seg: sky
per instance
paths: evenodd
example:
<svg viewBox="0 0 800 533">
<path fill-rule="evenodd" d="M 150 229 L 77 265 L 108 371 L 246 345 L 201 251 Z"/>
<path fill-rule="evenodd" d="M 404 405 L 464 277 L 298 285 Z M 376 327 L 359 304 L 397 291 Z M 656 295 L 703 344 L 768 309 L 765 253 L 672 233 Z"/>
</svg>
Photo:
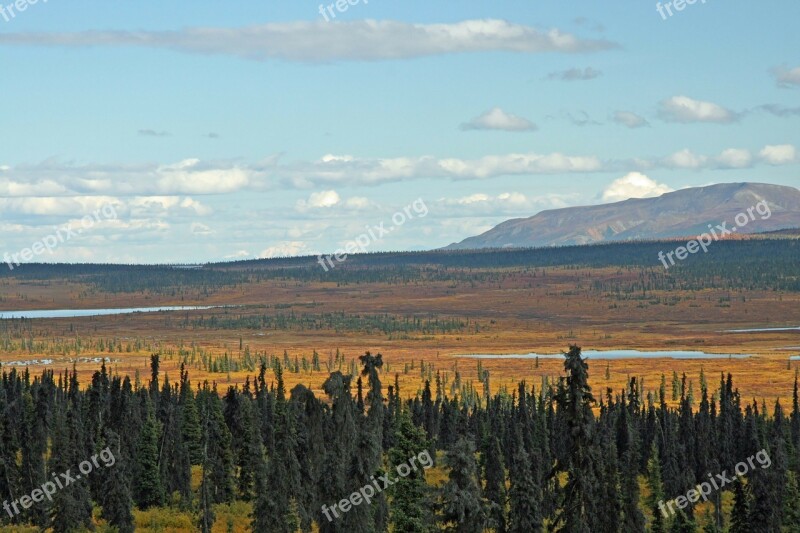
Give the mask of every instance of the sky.
<svg viewBox="0 0 800 533">
<path fill-rule="evenodd" d="M 333 252 L 356 240 L 365 252 L 432 249 L 478 234 L 509 218 L 529 217 L 543 210 L 656 196 L 679 188 L 748 181 L 800 186 L 800 4 L 795 0 L 758 3 L 741 0 L 697 0 L 691 4 L 639 0 L 622 2 L 519 0 L 505 2 L 352 0 L 321 5 L 318 0 L 211 2 L 106 2 L 83 0 L 0 0 L 0 248 L 4 261 L 59 262 L 192 263 Z"/>
</svg>

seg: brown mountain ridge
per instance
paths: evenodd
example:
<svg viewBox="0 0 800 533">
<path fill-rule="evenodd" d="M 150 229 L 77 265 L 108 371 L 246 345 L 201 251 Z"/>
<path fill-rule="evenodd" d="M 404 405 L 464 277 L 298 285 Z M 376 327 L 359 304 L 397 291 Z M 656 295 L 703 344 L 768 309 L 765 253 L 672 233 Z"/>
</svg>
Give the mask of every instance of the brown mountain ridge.
<svg viewBox="0 0 800 533">
<path fill-rule="evenodd" d="M 747 182 L 722 184 L 678 190 L 652 198 L 638 198 L 607 204 L 564 208 L 543 211 L 531 217 L 508 220 L 484 233 L 444 247 L 451 250 L 464 249 L 553 246 L 589 244 L 606 241 L 647 240 L 699 235 L 708 230 L 708 226 L 726 223 L 729 229 L 737 226 L 734 217 L 751 209 L 753 217 L 748 216 L 749 223 L 736 227 L 739 234 L 761 233 L 800 227 L 800 190 L 793 187 Z"/>
</svg>

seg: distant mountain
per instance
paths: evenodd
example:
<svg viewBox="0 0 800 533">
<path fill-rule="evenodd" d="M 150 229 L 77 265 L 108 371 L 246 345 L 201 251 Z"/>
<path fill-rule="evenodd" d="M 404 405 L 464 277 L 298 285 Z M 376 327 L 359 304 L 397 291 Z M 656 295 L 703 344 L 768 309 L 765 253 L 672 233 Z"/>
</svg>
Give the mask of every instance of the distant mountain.
<svg viewBox="0 0 800 533">
<path fill-rule="evenodd" d="M 696 236 L 708 230 L 708 226 L 726 223 L 729 230 L 736 226 L 735 217 L 765 201 L 772 215 L 765 219 L 756 210 L 752 211 L 755 218 L 737 229 L 736 234 L 759 233 L 800 227 L 800 190 L 792 187 L 755 183 L 729 183 L 676 191 L 654 198 L 631 199 L 614 203 L 543 211 L 529 218 L 509 220 L 482 234 L 445 247 L 452 250 L 463 249 L 557 246 L 638 239 L 654 239 Z"/>
</svg>

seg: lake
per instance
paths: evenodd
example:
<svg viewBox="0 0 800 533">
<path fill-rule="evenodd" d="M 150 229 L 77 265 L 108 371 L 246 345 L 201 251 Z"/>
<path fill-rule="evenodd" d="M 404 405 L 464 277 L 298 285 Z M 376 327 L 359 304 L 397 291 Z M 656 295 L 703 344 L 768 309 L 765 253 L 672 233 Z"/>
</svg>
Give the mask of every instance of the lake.
<svg viewBox="0 0 800 533">
<path fill-rule="evenodd" d="M 0 311 L 0 319 L 18 319 L 23 318 L 27 319 L 48 318 L 66 318 L 96 316 L 169 311 L 203 310 L 222 307 L 224 306 L 164 306 L 160 307 L 123 308 L 113 309 L 84 309 L 42 310 L 14 311 Z"/>
<path fill-rule="evenodd" d="M 725 332 L 730 333 L 745 333 L 768 332 L 775 332 L 796 331 L 800 331 L 800 327 L 774 327 L 772 328 L 761 328 L 743 329 L 739 329 L 725 330 Z"/>
<path fill-rule="evenodd" d="M 747 354 L 716 354 L 699 351 L 654 351 L 620 350 L 599 351 L 595 350 L 586 350 L 581 353 L 585 358 L 594 359 L 622 359 L 655 358 L 688 359 L 743 359 L 751 356 Z M 455 357 L 482 359 L 563 359 L 563 354 L 545 354 L 530 353 L 526 354 L 474 354 L 456 355 Z"/>
</svg>

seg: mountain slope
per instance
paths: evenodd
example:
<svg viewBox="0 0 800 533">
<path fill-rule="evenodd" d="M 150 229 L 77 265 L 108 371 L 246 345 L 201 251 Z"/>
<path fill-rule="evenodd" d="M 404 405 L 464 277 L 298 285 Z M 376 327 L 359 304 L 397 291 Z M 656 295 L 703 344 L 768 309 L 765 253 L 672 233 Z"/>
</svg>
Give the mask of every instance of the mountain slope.
<svg viewBox="0 0 800 533">
<path fill-rule="evenodd" d="M 509 220 L 480 235 L 449 245 L 444 249 L 464 249 L 543 246 L 585 244 L 603 241 L 639 239 L 653 239 L 699 235 L 708 230 L 708 225 L 726 224 L 729 229 L 736 226 L 735 217 L 765 200 L 771 214 L 762 215 L 753 209 L 755 219 L 738 229 L 738 233 L 756 233 L 800 226 L 800 190 L 790 187 L 757 183 L 729 183 L 676 191 L 654 198 L 632 199 L 609 204 L 548 210 L 528 218 Z M 762 213 L 768 213 L 762 206 Z"/>
</svg>

